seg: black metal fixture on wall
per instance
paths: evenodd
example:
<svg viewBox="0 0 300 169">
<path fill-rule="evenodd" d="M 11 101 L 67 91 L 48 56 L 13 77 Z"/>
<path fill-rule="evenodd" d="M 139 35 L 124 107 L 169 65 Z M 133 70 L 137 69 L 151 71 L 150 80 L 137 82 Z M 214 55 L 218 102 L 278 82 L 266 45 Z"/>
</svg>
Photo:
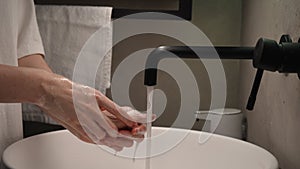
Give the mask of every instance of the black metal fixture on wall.
<svg viewBox="0 0 300 169">
<path fill-rule="evenodd" d="M 253 110 L 255 103 L 261 80 L 263 76 L 263 71 L 270 71 L 274 72 L 277 71 L 281 73 L 297 73 L 300 80 L 300 41 L 293 43 L 289 35 L 283 35 L 280 40 L 279 45 L 276 41 L 263 38 L 259 39 L 255 47 L 207 47 L 201 46 L 197 47 L 179 46 L 164 46 L 160 47 L 155 50 L 149 55 L 147 60 L 146 65 L 144 84 L 147 86 L 152 86 L 156 85 L 157 81 L 157 66 L 160 60 L 173 55 L 166 54 L 171 52 L 180 58 L 200 59 L 198 57 L 209 59 L 241 59 L 252 60 L 254 68 L 257 68 L 257 73 L 254 80 L 252 90 L 248 101 L 247 108 L 249 110 Z M 219 56 L 219 57 L 210 56 L 211 50 L 216 50 Z M 195 51 L 199 50 L 202 55 L 200 56 L 196 55 Z"/>
</svg>

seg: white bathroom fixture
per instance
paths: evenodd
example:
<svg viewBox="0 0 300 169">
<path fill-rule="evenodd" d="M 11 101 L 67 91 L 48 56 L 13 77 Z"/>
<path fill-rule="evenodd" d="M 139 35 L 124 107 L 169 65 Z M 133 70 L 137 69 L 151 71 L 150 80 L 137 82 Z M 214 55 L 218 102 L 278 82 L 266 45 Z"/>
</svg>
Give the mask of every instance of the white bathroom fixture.
<svg viewBox="0 0 300 169">
<path fill-rule="evenodd" d="M 145 160 L 120 157 L 98 147 L 98 146 L 85 143 L 79 140 L 67 131 L 63 130 L 39 135 L 28 138 L 15 143 L 6 149 L 3 156 L 3 161 L 9 169 L 97 169 L 117 169 L 121 168 L 136 169 L 141 169 L 145 168 Z M 201 168 L 206 169 L 278 169 L 278 163 L 274 156 L 264 149 L 252 144 L 239 140 L 223 136 L 196 131 L 188 131 L 187 136 L 180 143 L 170 150 L 164 153 L 151 158 L 151 169 L 197 169 Z M 174 129 L 153 127 L 153 138 L 169 130 L 179 134 L 188 130 Z M 199 135 L 210 137 L 205 143 L 199 144 Z M 170 140 L 160 144 L 170 143 L 173 140 Z"/>
<path fill-rule="evenodd" d="M 243 115 L 239 109 L 229 108 L 223 108 L 221 109 L 216 109 L 208 111 L 197 111 L 195 115 L 195 117 L 198 121 L 198 119 L 205 120 L 205 124 L 202 130 L 211 133 L 219 134 L 222 135 L 232 137 L 239 139 L 242 139 L 242 127 Z"/>
</svg>

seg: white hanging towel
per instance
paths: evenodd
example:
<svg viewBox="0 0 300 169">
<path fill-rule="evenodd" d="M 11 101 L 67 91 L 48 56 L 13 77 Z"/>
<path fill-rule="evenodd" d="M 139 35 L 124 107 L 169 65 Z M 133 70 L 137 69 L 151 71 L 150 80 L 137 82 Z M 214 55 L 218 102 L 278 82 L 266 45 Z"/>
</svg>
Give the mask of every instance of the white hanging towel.
<svg viewBox="0 0 300 169">
<path fill-rule="evenodd" d="M 97 74 L 95 78 L 95 84 L 90 87 L 94 87 L 105 94 L 106 89 L 110 87 L 112 52 L 112 34 L 111 17 L 112 7 L 100 7 L 78 6 L 68 6 L 36 5 L 36 11 L 37 19 L 45 51 L 45 60 L 53 71 L 70 79 L 72 79 L 75 65 L 78 57 L 87 40 L 96 32 L 100 29 L 105 32 L 105 36 L 101 35 L 101 41 L 97 41 L 99 48 L 105 49 L 109 49 L 109 51 L 105 56 L 98 68 L 98 70 L 89 70 L 90 67 L 87 63 L 85 72 L 80 72 L 80 80 L 78 81 L 91 81 L 91 79 L 87 77 L 91 71 L 97 71 Z M 23 120 L 34 121 L 56 124 L 51 118 L 43 114 L 39 108 L 33 105 L 27 104 L 23 104 Z"/>
</svg>

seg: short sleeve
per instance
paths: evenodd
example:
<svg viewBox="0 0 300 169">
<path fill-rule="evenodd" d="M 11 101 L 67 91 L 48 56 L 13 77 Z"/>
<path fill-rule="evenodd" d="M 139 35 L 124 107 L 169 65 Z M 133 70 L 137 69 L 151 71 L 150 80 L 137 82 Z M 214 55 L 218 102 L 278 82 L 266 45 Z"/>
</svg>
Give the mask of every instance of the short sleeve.
<svg viewBox="0 0 300 169">
<path fill-rule="evenodd" d="M 44 55 L 44 50 L 36 18 L 35 8 L 34 5 L 33 0 L 19 0 L 18 9 L 18 29 L 17 50 L 17 54 L 18 58 L 33 54 L 40 54 Z"/>
</svg>

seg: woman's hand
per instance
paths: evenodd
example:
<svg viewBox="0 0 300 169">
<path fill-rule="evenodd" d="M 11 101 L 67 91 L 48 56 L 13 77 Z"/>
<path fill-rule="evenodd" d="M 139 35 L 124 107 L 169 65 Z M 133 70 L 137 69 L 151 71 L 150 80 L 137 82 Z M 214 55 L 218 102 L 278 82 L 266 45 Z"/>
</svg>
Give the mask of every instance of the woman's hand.
<svg viewBox="0 0 300 169">
<path fill-rule="evenodd" d="M 107 111 L 105 110 L 101 111 L 118 127 L 119 131 L 129 130 L 132 132 L 130 133 L 133 137 L 138 138 L 143 138 L 146 130 L 146 124 L 145 126 L 147 115 L 145 114 L 143 114 L 138 111 L 133 109 L 130 107 L 125 106 L 119 108 L 119 111 L 124 113 L 133 121 L 138 122 L 138 125 L 133 128 L 130 129 L 125 123 L 118 118 L 113 115 Z M 157 116 L 153 115 L 151 121 L 154 121 L 156 117 Z"/>
<path fill-rule="evenodd" d="M 59 123 L 69 130 L 69 131 L 82 140 L 90 143 L 107 145 L 117 150 L 120 150 L 124 147 L 132 146 L 133 140 L 137 137 L 142 138 L 142 134 L 145 130 L 146 116 L 136 111 L 128 110 L 117 105 L 97 90 L 81 85 L 75 83 L 61 76 L 36 68 L 40 66 L 23 65 L 24 67 L 19 67 L 3 65 L 0 64 L 0 103 L 30 103 L 35 104 L 40 107 L 43 111 Z M 100 110 L 104 110 L 114 117 L 115 121 L 114 121 L 102 112 Z"/>
<path fill-rule="evenodd" d="M 118 151 L 122 150 L 123 147 L 128 147 L 132 146 L 133 142 L 136 138 L 143 138 L 143 135 L 146 129 L 144 123 L 146 123 L 146 116 L 128 107 L 120 107 L 98 91 L 92 88 L 74 83 L 65 78 L 55 74 L 49 73 L 49 79 L 42 84 L 43 94 L 36 104 L 51 117 L 62 125 L 80 139 L 86 142 L 106 145 Z"/>
</svg>

